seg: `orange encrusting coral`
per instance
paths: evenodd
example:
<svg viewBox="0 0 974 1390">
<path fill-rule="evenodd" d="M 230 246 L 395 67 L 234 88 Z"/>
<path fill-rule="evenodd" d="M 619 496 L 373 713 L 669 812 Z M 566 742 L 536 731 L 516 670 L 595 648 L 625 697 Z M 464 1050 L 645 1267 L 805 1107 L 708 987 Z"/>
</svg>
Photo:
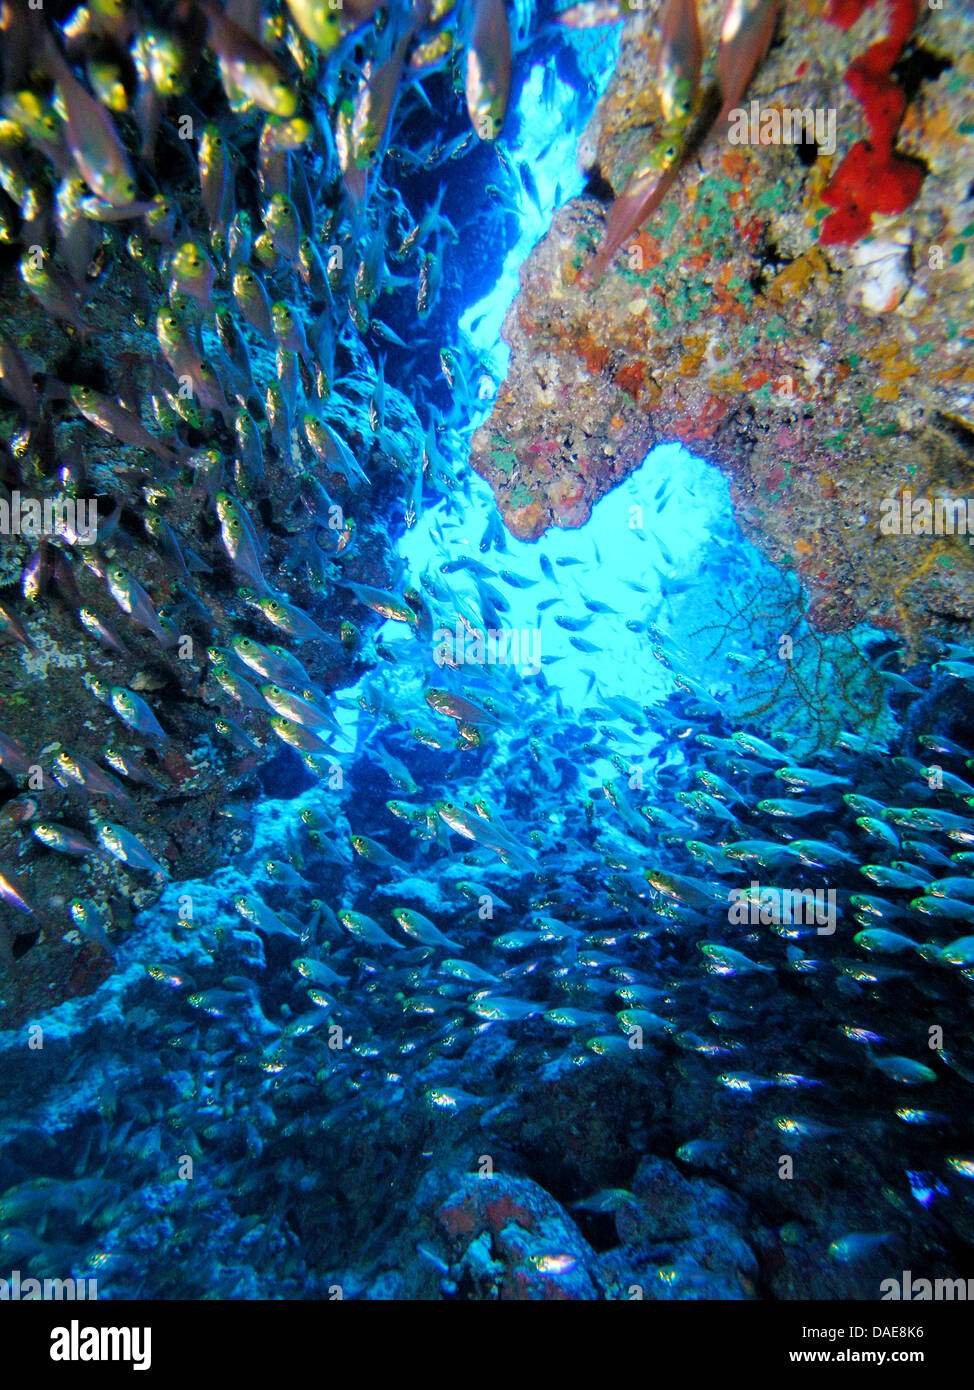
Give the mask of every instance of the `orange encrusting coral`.
<svg viewBox="0 0 974 1390">
<path fill-rule="evenodd" d="M 715 396 L 709 396 L 704 407 L 695 420 L 688 419 L 682 426 L 678 423 L 674 427 L 674 433 L 679 440 L 686 444 L 707 439 L 713 435 L 719 424 L 728 413 L 730 407 L 727 401 Z"/>
<path fill-rule="evenodd" d="M 637 402 L 644 383 L 644 364 L 640 362 L 634 362 L 620 369 L 615 375 L 614 379 L 617 385 Z"/>
</svg>

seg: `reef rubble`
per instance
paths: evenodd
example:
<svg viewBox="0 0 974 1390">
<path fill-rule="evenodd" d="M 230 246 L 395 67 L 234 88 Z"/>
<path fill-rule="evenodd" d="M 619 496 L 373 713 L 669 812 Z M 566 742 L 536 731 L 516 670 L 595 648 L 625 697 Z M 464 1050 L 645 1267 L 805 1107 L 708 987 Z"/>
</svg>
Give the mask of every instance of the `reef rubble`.
<svg viewBox="0 0 974 1390">
<path fill-rule="evenodd" d="M 747 91 L 742 116 L 714 124 L 685 159 L 675 186 L 593 288 L 578 280 L 603 231 L 604 207 L 659 137 L 662 115 L 649 72 L 658 62 L 659 4 L 628 18 L 616 71 L 580 143 L 579 161 L 591 174 L 586 192 L 564 204 L 521 271 L 521 289 L 503 324 L 512 360 L 491 416 L 473 437 L 472 465 L 490 484 L 509 529 L 533 540 L 552 526 L 582 527 L 597 500 L 638 468 L 655 445 L 677 439 L 728 476 L 740 527 L 776 565 L 795 570 L 808 598 L 810 619 L 821 631 L 841 631 L 863 620 L 914 642 L 924 630 L 948 634 L 974 617 L 974 562 L 966 535 L 884 534 L 882 502 L 889 498 L 966 498 L 971 491 L 974 369 L 971 365 L 974 204 L 969 180 L 974 152 L 974 14 L 919 6 L 912 1 L 834 0 L 783 6 L 773 45 Z M 707 81 L 714 56 L 721 6 L 708 0 L 700 5 Z M 822 114 L 818 127 L 794 124 L 802 143 L 758 143 L 786 132 L 785 109 Z"/>
</svg>

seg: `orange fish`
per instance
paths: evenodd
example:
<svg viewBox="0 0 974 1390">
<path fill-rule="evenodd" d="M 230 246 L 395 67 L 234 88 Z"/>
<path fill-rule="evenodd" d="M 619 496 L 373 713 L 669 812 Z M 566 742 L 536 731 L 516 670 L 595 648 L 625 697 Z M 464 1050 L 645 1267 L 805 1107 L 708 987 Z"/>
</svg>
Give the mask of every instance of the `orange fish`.
<svg viewBox="0 0 974 1390">
<path fill-rule="evenodd" d="M 510 32 L 505 0 L 475 0 L 474 19 L 466 57 L 465 90 L 468 112 L 474 130 L 480 139 L 486 141 L 495 141 L 501 132 L 510 91 L 512 61 Z"/>
<path fill-rule="evenodd" d="M 718 120 L 723 121 L 731 109 L 737 108 L 755 70 L 768 50 L 782 0 L 730 0 L 723 18 L 720 44 L 717 56 L 717 78 L 724 105 Z"/>
<path fill-rule="evenodd" d="M 663 17 L 657 74 L 658 90 L 665 123 L 659 141 L 642 166 L 633 173 L 610 209 L 602 241 L 595 256 L 579 275 L 579 283 L 587 288 L 597 284 L 618 251 L 662 202 L 674 182 L 680 166 L 685 133 L 694 112 L 699 89 L 702 60 L 702 45 L 695 0 L 668 0 Z"/>
<path fill-rule="evenodd" d="M 625 187 L 610 208 L 603 237 L 595 256 L 579 273 L 576 282 L 586 289 L 597 285 L 617 252 L 638 229 L 661 203 L 675 180 L 679 166 L 679 149 L 675 143 L 671 142 L 655 149 L 644 167 L 633 174 Z"/>
<path fill-rule="evenodd" d="M 702 62 L 702 43 L 697 12 L 696 0 L 668 0 L 663 17 L 657 72 L 657 84 L 664 120 L 668 122 L 689 116 L 698 91 Z"/>
</svg>

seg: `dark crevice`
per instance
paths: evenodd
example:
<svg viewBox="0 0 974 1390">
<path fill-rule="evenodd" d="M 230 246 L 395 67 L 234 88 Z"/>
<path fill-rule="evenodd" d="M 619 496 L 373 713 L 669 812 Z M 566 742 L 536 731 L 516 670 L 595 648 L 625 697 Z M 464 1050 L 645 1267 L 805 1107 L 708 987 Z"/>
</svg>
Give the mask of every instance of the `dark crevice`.
<svg viewBox="0 0 974 1390">
<path fill-rule="evenodd" d="M 817 145 L 814 141 L 803 141 L 794 145 L 794 150 L 797 158 L 804 168 L 809 168 L 813 166 L 819 157 L 819 149 Z"/>
<path fill-rule="evenodd" d="M 40 937 L 40 930 L 36 932 L 18 934 L 12 938 L 11 949 L 14 960 L 20 959 L 37 944 Z"/>
<path fill-rule="evenodd" d="M 942 58 L 921 46 L 916 46 L 903 56 L 892 69 L 892 75 L 903 90 L 908 104 L 914 100 L 920 88 L 924 83 L 934 81 L 945 71 L 954 66 L 949 59 Z"/>
<path fill-rule="evenodd" d="M 590 171 L 583 195 L 594 198 L 608 206 L 614 201 L 616 194 L 612 186 L 602 174 L 600 166 L 594 165 Z"/>
</svg>

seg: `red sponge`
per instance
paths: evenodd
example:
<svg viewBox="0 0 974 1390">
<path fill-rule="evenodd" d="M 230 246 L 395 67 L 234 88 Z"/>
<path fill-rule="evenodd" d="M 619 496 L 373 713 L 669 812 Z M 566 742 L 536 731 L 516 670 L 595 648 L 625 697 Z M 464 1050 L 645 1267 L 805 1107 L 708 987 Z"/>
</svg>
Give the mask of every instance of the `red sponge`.
<svg viewBox="0 0 974 1390">
<path fill-rule="evenodd" d="M 892 214 L 904 211 L 918 194 L 924 177 L 920 164 L 895 154 L 893 146 L 905 107 L 905 95 L 889 75 L 916 22 L 917 0 L 888 0 L 889 33 L 849 65 L 845 81 L 862 108 L 870 131 L 870 141 L 860 141 L 851 148 L 823 192 L 823 201 L 834 210 L 822 222 L 819 240 L 824 245 L 851 244 L 869 233 L 873 213 Z M 848 30 L 874 0 L 831 0 L 825 17 L 842 30 Z"/>
</svg>

